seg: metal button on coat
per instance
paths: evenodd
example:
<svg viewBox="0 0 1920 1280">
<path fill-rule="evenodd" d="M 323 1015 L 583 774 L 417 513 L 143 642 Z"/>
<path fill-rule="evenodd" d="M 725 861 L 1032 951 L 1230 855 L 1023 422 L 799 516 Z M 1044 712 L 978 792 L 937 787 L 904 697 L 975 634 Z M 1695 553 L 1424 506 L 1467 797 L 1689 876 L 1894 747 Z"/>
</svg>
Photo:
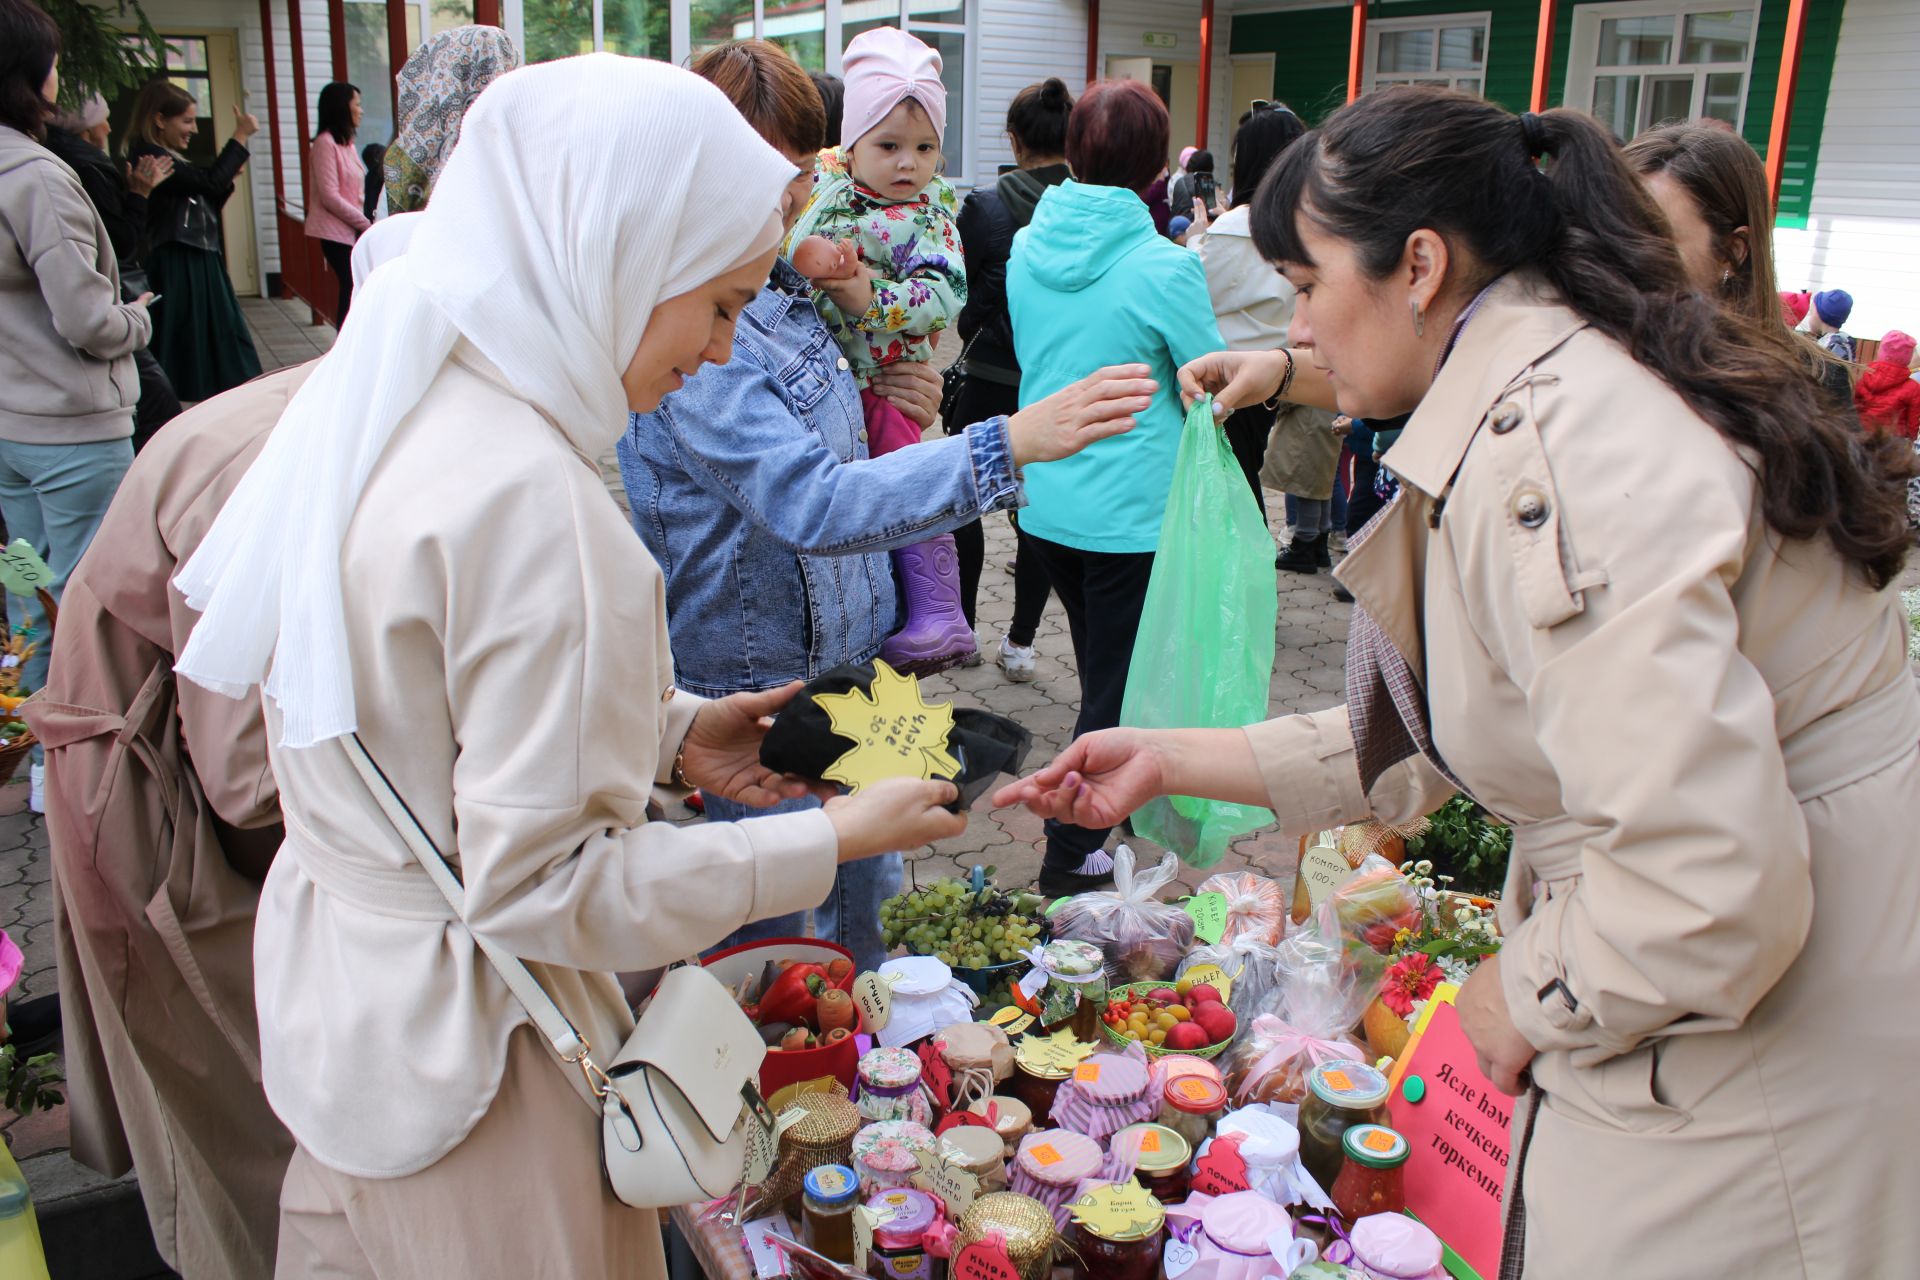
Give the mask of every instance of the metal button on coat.
<svg viewBox="0 0 1920 1280">
<path fill-rule="evenodd" d="M 1492 430 L 1497 434 L 1506 434 L 1519 424 L 1522 414 L 1518 406 L 1511 402 L 1504 402 L 1494 410 L 1491 423 Z"/>
<path fill-rule="evenodd" d="M 1537 529 L 1545 523 L 1550 513 L 1550 508 L 1544 495 L 1537 490 L 1527 488 L 1515 496 L 1512 509 L 1516 517 L 1523 526 L 1530 529 Z"/>
<path fill-rule="evenodd" d="M 843 356 L 837 360 L 837 368 L 843 371 L 848 370 L 850 366 L 848 359 Z"/>
<path fill-rule="evenodd" d="M 868 431 L 863 428 L 858 433 L 858 440 L 864 443 L 868 441 Z"/>
</svg>

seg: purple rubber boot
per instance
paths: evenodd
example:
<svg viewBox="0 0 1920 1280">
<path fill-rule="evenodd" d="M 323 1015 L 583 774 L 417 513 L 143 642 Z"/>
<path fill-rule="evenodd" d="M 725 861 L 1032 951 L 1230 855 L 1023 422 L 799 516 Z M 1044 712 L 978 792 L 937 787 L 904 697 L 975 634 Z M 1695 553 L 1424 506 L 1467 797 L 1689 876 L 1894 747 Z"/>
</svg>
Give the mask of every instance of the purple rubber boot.
<svg viewBox="0 0 1920 1280">
<path fill-rule="evenodd" d="M 878 656 L 899 672 L 926 676 L 961 664 L 978 652 L 975 637 L 964 616 L 960 602 L 957 553 L 953 536 L 946 534 L 892 553 L 906 603 L 906 624 L 884 642 Z"/>
</svg>

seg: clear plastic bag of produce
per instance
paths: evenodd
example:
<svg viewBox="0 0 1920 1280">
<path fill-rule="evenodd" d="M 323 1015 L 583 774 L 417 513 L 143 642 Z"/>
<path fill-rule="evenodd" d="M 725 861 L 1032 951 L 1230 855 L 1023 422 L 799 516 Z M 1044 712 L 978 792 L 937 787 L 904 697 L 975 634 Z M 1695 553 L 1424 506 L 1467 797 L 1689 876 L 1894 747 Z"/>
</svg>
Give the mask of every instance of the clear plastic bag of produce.
<svg viewBox="0 0 1920 1280">
<path fill-rule="evenodd" d="M 1121 725 L 1147 728 L 1237 727 L 1266 719 L 1274 656 L 1277 601 L 1272 538 L 1206 396 L 1190 409 L 1178 451 L 1153 572 L 1144 603 L 1122 707 Z M 1231 839 L 1273 823 L 1273 815 L 1263 807 L 1169 795 L 1151 800 L 1132 815 L 1133 828 L 1142 836 L 1176 852 L 1193 867 L 1208 867 L 1219 861 Z"/>
<path fill-rule="evenodd" d="M 1195 940 L 1195 922 L 1183 907 L 1157 900 L 1157 895 L 1177 877 L 1179 860 L 1171 853 L 1151 870 L 1136 870 L 1133 851 L 1123 844 L 1115 851 L 1114 890 L 1076 895 L 1058 908 L 1050 918 L 1053 937 L 1088 942 L 1101 947 L 1110 980 L 1116 984 L 1167 980 Z"/>
<path fill-rule="evenodd" d="M 1209 964 L 1218 966 L 1231 982 L 1227 1005 L 1244 1023 L 1249 1021 L 1271 1005 L 1282 979 L 1281 954 L 1278 948 L 1250 936 L 1244 936 L 1214 945 L 1201 945 L 1192 950 L 1179 964 L 1174 978 L 1184 977 L 1194 968 Z"/>
<path fill-rule="evenodd" d="M 1289 901 L 1277 881 L 1251 872 L 1218 873 L 1200 884 L 1195 894 L 1220 893 L 1226 900 L 1227 914 L 1222 943 L 1244 936 L 1269 945 L 1277 944 L 1284 935 L 1289 915 Z"/>
<path fill-rule="evenodd" d="M 1391 862 L 1377 853 L 1366 856 L 1350 879 L 1336 890 L 1322 907 L 1323 915 L 1330 909 L 1341 933 L 1383 955 L 1391 951 L 1396 936 L 1402 929 L 1413 930 L 1419 928 L 1424 908 L 1416 887 Z"/>
<path fill-rule="evenodd" d="M 1278 945 L 1278 982 L 1266 1006 L 1260 1010 L 1232 1052 L 1227 1068 L 1238 1102 L 1298 1103 L 1305 1097 L 1308 1072 L 1319 1063 L 1346 1058 L 1369 1059 L 1353 1031 L 1378 987 L 1385 959 L 1325 928 L 1325 914 Z"/>
</svg>

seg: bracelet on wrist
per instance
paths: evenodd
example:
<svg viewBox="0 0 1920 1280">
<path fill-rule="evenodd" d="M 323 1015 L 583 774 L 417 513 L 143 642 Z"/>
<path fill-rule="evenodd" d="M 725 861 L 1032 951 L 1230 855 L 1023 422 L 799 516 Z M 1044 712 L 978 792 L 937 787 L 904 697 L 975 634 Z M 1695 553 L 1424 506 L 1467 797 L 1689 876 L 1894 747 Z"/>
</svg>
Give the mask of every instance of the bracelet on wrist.
<svg viewBox="0 0 1920 1280">
<path fill-rule="evenodd" d="M 1265 402 L 1265 407 L 1276 410 L 1285 399 L 1295 375 L 1296 365 L 1291 350 L 1282 347 L 1281 352 L 1285 355 L 1287 363 L 1286 370 L 1274 395 Z"/>
</svg>

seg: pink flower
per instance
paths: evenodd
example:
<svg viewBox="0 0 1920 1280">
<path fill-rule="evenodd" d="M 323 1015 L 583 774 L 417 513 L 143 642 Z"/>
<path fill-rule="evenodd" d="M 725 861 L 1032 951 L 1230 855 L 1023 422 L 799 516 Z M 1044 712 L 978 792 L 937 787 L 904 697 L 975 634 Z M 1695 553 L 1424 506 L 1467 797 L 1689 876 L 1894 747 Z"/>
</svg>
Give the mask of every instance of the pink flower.
<svg viewBox="0 0 1920 1280">
<path fill-rule="evenodd" d="M 1382 979 L 1379 997 L 1388 1008 L 1403 1018 L 1411 1015 L 1414 1002 L 1430 998 L 1437 984 L 1444 979 L 1443 971 L 1430 957 L 1418 952 L 1405 955 L 1387 970 Z"/>
</svg>

